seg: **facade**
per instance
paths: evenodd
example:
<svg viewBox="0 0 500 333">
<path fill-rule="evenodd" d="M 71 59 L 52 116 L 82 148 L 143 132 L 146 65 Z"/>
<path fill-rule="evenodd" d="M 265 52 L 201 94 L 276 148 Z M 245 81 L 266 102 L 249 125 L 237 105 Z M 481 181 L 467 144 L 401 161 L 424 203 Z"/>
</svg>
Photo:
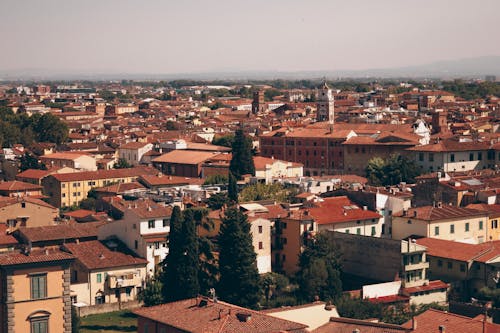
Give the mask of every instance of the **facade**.
<svg viewBox="0 0 500 333">
<path fill-rule="evenodd" d="M 45 164 L 49 169 L 54 167 L 61 168 L 68 167 L 82 171 L 96 171 L 97 169 L 96 159 L 94 157 L 84 154 L 70 152 L 72 153 L 56 153 L 45 155 L 40 157 L 41 162 Z"/>
<path fill-rule="evenodd" d="M 74 259 L 73 255 L 57 250 L 31 250 L 24 253 L 14 252 L 8 252 L 0 255 L 0 333 L 25 333 L 29 332 L 38 333 L 71 333 L 70 270 L 70 266 Z"/>
<path fill-rule="evenodd" d="M 135 142 L 130 142 L 122 145 L 118 148 L 118 157 L 123 159 L 127 161 L 130 165 L 135 166 L 139 165 L 143 161 L 143 157 L 145 154 L 153 149 L 153 145 L 151 143 Z"/>
<path fill-rule="evenodd" d="M 106 186 L 115 183 L 129 183 L 135 181 L 140 175 L 149 174 L 155 175 L 159 172 L 153 168 L 139 167 L 138 168 L 106 170 L 102 170 L 91 172 L 79 172 L 64 174 L 54 174 L 47 177 L 42 180 L 42 184 L 44 188 L 44 193 L 50 197 L 49 202 L 58 207 L 63 207 L 67 206 L 78 205 L 82 200 L 87 198 L 88 193 L 91 189 Z"/>
<path fill-rule="evenodd" d="M 102 242 L 94 240 L 92 241 L 63 244 L 64 249 L 74 255 L 76 259 L 71 266 L 71 297 L 73 303 L 83 303 L 87 305 L 92 305 L 108 303 L 118 303 L 137 300 L 137 296 L 141 291 L 144 286 L 146 278 L 146 266 L 147 262 L 145 259 L 127 254 L 128 250 L 122 246 L 119 242 L 113 241 Z"/>
<path fill-rule="evenodd" d="M 147 274 L 152 276 L 156 270 L 156 266 L 160 264 L 166 257 L 168 253 L 167 237 L 170 230 L 170 219 L 172 211 L 171 207 L 167 207 L 154 202 L 148 199 L 141 199 L 129 202 L 116 198 L 109 199 L 111 207 L 123 214 L 122 218 L 104 225 L 99 228 L 99 239 L 104 240 L 116 238 L 122 242 L 132 251 L 139 256 L 147 259 Z"/>
<path fill-rule="evenodd" d="M 276 160 L 272 158 L 268 158 L 257 156 L 253 157 L 255 168 L 255 178 L 258 180 L 264 180 L 265 184 L 270 184 L 275 179 L 290 177 L 303 177 L 303 165 L 299 163 L 295 163 L 291 162 Z"/>
<path fill-rule="evenodd" d="M 495 241 L 500 240 L 500 230 L 499 226 L 500 216 L 500 204 L 494 204 L 471 204 L 465 207 L 467 208 L 474 209 L 487 212 L 488 214 L 488 219 L 486 223 L 487 229 L 487 236 L 489 241 Z"/>
<path fill-rule="evenodd" d="M 54 225 L 59 213 L 58 209 L 39 199 L 27 197 L 21 198 L 16 198 L 0 197 L 0 223 L 5 224 L 10 232 L 16 231 L 19 227 L 37 227 Z"/>
<path fill-rule="evenodd" d="M 17 197 L 33 196 L 40 197 L 42 196 L 42 186 L 23 182 L 15 180 L 16 181 L 0 182 L 0 196 Z"/>
<path fill-rule="evenodd" d="M 174 150 L 152 160 L 153 165 L 166 175 L 189 177 L 200 177 L 202 173 L 202 167 L 203 163 L 219 154 L 219 153 L 200 151 L 178 150 Z"/>
<path fill-rule="evenodd" d="M 393 239 L 404 239 L 415 236 L 435 238 L 473 244 L 483 243 L 488 239 L 486 223 L 488 220 L 488 213 L 476 210 L 445 205 L 440 207 L 439 203 L 436 207 L 432 206 L 425 206 L 416 208 L 412 208 L 396 214 L 393 219 Z"/>
</svg>

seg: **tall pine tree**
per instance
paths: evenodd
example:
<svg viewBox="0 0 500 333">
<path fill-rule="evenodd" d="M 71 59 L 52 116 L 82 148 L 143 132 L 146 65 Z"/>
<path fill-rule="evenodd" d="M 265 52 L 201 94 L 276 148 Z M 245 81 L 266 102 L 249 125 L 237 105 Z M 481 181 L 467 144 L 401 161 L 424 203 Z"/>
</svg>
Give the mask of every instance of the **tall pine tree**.
<svg viewBox="0 0 500 333">
<path fill-rule="evenodd" d="M 181 231 L 182 233 L 182 253 L 179 261 L 178 274 L 178 299 L 184 299 L 198 296 L 200 288 L 198 278 L 199 261 L 198 240 L 193 210 L 189 209 L 184 212 L 184 217 Z"/>
<path fill-rule="evenodd" d="M 250 174 L 255 175 L 255 168 L 252 153 L 252 142 L 250 138 L 245 136 L 242 129 L 238 129 L 235 133 L 235 137 L 232 146 L 232 158 L 230 164 L 230 170 L 233 175 L 239 179 L 242 175 L 246 174 Z"/>
<path fill-rule="evenodd" d="M 228 197 L 232 204 L 233 203 L 238 203 L 238 192 L 237 181 L 232 172 L 229 172 L 228 192 Z"/>
<path fill-rule="evenodd" d="M 217 292 L 224 301 L 246 307 L 255 308 L 260 297 L 261 293 L 259 281 L 259 275 L 256 263 L 256 254 L 252 242 L 252 237 L 250 231 L 250 224 L 245 215 L 236 208 L 229 208 L 226 212 L 224 217 L 219 236 L 219 246 L 220 250 L 219 259 L 219 268 L 220 278 Z"/>
<path fill-rule="evenodd" d="M 164 268 L 162 274 L 162 293 L 165 301 L 170 302 L 178 299 L 177 292 L 178 292 L 177 287 L 179 273 L 178 270 L 180 258 L 182 251 L 181 245 L 182 213 L 179 207 L 175 206 L 172 212 L 170 223 L 170 229 L 168 242 L 169 252 L 164 263 Z"/>
</svg>

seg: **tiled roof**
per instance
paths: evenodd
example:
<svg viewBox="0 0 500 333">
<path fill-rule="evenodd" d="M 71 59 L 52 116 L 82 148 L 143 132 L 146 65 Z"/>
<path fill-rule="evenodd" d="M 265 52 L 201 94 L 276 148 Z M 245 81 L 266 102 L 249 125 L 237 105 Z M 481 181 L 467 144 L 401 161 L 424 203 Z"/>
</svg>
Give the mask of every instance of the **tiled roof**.
<svg viewBox="0 0 500 333">
<path fill-rule="evenodd" d="M 16 238 L 10 234 L 7 234 L 6 232 L 8 228 L 6 224 L 0 224 L 0 245 L 1 247 L 10 246 L 18 244 L 18 242 Z"/>
<path fill-rule="evenodd" d="M 416 323 L 416 327 L 411 333 L 440 333 L 439 326 L 444 326 L 446 332 L 455 333 L 500 333 L 500 325 L 491 323 L 483 323 L 481 319 L 471 318 L 433 309 L 430 309 L 415 317 Z M 402 326 L 409 328 L 413 326 L 411 320 L 406 323 Z"/>
<path fill-rule="evenodd" d="M 16 178 L 39 179 L 40 179 L 52 173 L 52 171 L 50 170 L 29 169 L 28 169 L 16 175 Z"/>
<path fill-rule="evenodd" d="M 149 145 L 149 143 L 139 142 L 129 142 L 120 146 L 119 149 L 138 149 L 142 148 L 147 145 Z"/>
<path fill-rule="evenodd" d="M 389 324 L 372 322 L 367 320 L 363 320 L 347 318 L 335 318 L 330 318 L 330 322 L 312 331 L 311 333 L 350 333 L 355 332 L 356 328 L 361 333 L 390 333 L 411 332 L 411 329 L 402 327 L 403 326 Z"/>
<path fill-rule="evenodd" d="M 418 219 L 420 220 L 433 221 L 449 219 L 456 218 L 461 218 L 481 216 L 487 216 L 487 213 L 479 210 L 457 207 L 448 205 L 444 205 L 441 207 L 425 206 L 414 208 L 409 209 L 405 216 L 403 212 L 399 212 L 393 216 L 398 216 Z"/>
<path fill-rule="evenodd" d="M 282 162 L 281 163 L 293 165 L 294 167 L 298 167 L 303 166 L 302 164 L 298 163 L 294 163 L 286 161 L 274 159 L 275 158 L 270 158 L 258 156 L 254 156 L 253 158 L 256 171 L 257 170 L 265 170 L 267 165 L 271 165 L 278 162 Z"/>
<path fill-rule="evenodd" d="M 18 181 L 14 180 L 16 181 L 12 181 L 2 182 L 0 184 L 0 191 L 23 191 L 38 190 L 42 190 L 42 186 L 34 184 Z"/>
<path fill-rule="evenodd" d="M 118 194 L 133 190 L 140 189 L 145 189 L 144 186 L 137 182 L 133 182 L 129 183 L 119 183 L 95 189 L 98 192 L 105 192 L 114 193 Z"/>
<path fill-rule="evenodd" d="M 375 212 L 361 208 L 345 196 L 326 198 L 319 202 L 314 203 L 314 207 L 305 210 L 309 212 L 308 214 L 319 224 L 331 224 L 342 223 L 352 221 L 374 219 L 378 219 L 382 216 Z"/>
<path fill-rule="evenodd" d="M 73 260 L 74 256 L 68 253 L 59 250 L 53 249 L 32 249 L 28 254 L 24 254 L 16 251 L 14 252 L 9 252 L 0 254 L 0 266 L 21 265 L 28 265 L 36 263 L 56 263 L 62 261 Z"/>
<path fill-rule="evenodd" d="M 215 332 L 222 333 L 253 333 L 266 332 L 270 333 L 287 332 L 306 332 L 306 325 L 274 317 L 263 313 L 240 307 L 220 301 L 214 302 L 212 300 L 200 297 L 149 307 L 145 307 L 134 310 L 134 313 L 145 318 L 174 327 L 180 331 L 195 333 Z"/>
<path fill-rule="evenodd" d="M 485 142 L 460 142 L 452 137 L 451 139 L 443 140 L 437 143 L 418 146 L 407 149 L 408 150 L 422 152 L 447 152 L 468 151 L 485 150 L 489 149 L 489 143 Z"/>
<path fill-rule="evenodd" d="M 77 243 L 68 243 L 63 246 L 70 252 L 89 270 L 128 266 L 143 265 L 147 264 L 147 260 L 142 258 L 136 257 L 132 255 L 117 251 L 112 251 L 101 242 L 96 240 L 92 241 L 89 241 Z"/>
<path fill-rule="evenodd" d="M 140 175 L 149 174 L 157 174 L 158 170 L 153 168 L 147 167 L 137 167 L 133 168 L 117 169 L 110 170 L 106 170 L 90 171 L 80 172 L 61 174 L 54 174 L 50 176 L 54 178 L 61 182 L 90 180 L 101 179 L 119 178 L 128 177 L 136 177 Z"/>
<path fill-rule="evenodd" d="M 37 242 L 53 240 L 64 240 L 85 238 L 92 237 L 97 237 L 97 228 L 104 223 L 102 222 L 91 222 L 87 223 L 80 223 L 55 225 L 51 226 L 29 227 L 23 227 L 19 228 L 19 234 L 31 242 Z"/>
<path fill-rule="evenodd" d="M 177 176 L 172 176 L 158 175 L 160 176 L 152 175 L 143 175 L 139 177 L 139 180 L 148 186 L 163 186 L 190 185 L 202 185 L 205 180 L 200 178 L 193 178 Z"/>
<path fill-rule="evenodd" d="M 402 289 L 403 294 L 409 294 L 407 295 L 413 294 L 419 292 L 436 290 L 443 289 L 447 289 L 449 288 L 449 284 L 439 280 L 435 280 L 433 281 L 429 281 L 429 283 L 425 285 L 406 288 Z"/>
<path fill-rule="evenodd" d="M 132 201 L 126 201 L 122 199 L 118 198 L 114 198 L 110 202 L 115 208 L 123 212 L 130 211 L 136 215 L 141 218 L 166 218 L 171 216 L 172 210 L 172 206 L 165 206 L 155 202 L 149 199 L 140 199 Z"/>
<path fill-rule="evenodd" d="M 80 152 L 66 152 L 64 153 L 55 153 L 47 155 L 44 155 L 39 158 L 42 160 L 56 160 L 54 159 L 61 160 L 75 160 L 82 156 L 89 156 L 86 154 L 84 154 Z"/>
<path fill-rule="evenodd" d="M 30 196 L 25 196 L 21 198 L 17 197 L 0 197 L 0 208 L 5 207 L 23 202 L 28 202 L 28 203 L 37 205 L 53 209 L 57 209 L 57 208 L 37 198 L 29 197 Z"/>
<path fill-rule="evenodd" d="M 217 155 L 217 153 L 202 151 L 175 150 L 167 153 L 163 155 L 152 160 L 152 162 L 161 163 L 167 163 L 188 164 L 198 164 L 203 162 Z"/>
<path fill-rule="evenodd" d="M 427 254 L 431 256 L 454 259 L 460 261 L 469 261 L 473 260 L 480 261 L 486 261 L 492 258 L 500 255 L 500 241 L 487 242 L 479 244 L 470 244 L 438 239 L 432 238 L 421 238 L 416 240 L 417 244 L 427 247 Z"/>
</svg>

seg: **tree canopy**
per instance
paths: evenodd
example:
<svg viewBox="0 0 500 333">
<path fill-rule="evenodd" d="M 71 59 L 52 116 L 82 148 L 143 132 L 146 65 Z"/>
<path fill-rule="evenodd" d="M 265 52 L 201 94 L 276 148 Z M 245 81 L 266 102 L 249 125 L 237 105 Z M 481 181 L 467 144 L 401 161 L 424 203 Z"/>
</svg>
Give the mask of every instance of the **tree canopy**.
<svg viewBox="0 0 500 333">
<path fill-rule="evenodd" d="M 230 164 L 230 170 L 233 175 L 238 179 L 245 174 L 255 175 L 255 167 L 252 154 L 252 143 L 251 139 L 244 134 L 242 129 L 238 129 L 235 133 L 235 137 L 232 146 L 232 158 Z"/>
<path fill-rule="evenodd" d="M 414 183 L 417 176 L 420 175 L 421 171 L 414 161 L 402 155 L 394 154 L 389 159 L 385 160 L 379 157 L 375 157 L 369 160 L 365 171 L 370 184 L 377 186 L 397 185 L 401 182 Z"/>
</svg>

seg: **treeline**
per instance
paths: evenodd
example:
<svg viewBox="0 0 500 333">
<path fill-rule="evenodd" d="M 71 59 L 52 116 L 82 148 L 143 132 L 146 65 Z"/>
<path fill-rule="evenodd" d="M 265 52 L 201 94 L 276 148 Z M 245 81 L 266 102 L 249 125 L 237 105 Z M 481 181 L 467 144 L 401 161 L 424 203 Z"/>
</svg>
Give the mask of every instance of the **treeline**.
<svg viewBox="0 0 500 333">
<path fill-rule="evenodd" d="M 0 106 L 0 147 L 11 147 L 15 144 L 19 143 L 28 146 L 35 142 L 52 142 L 58 144 L 66 141 L 69 131 L 67 125 L 57 117 L 49 113 L 43 114 L 34 114 L 31 116 L 25 113 L 14 113 L 11 108 L 4 106 Z"/>
</svg>

